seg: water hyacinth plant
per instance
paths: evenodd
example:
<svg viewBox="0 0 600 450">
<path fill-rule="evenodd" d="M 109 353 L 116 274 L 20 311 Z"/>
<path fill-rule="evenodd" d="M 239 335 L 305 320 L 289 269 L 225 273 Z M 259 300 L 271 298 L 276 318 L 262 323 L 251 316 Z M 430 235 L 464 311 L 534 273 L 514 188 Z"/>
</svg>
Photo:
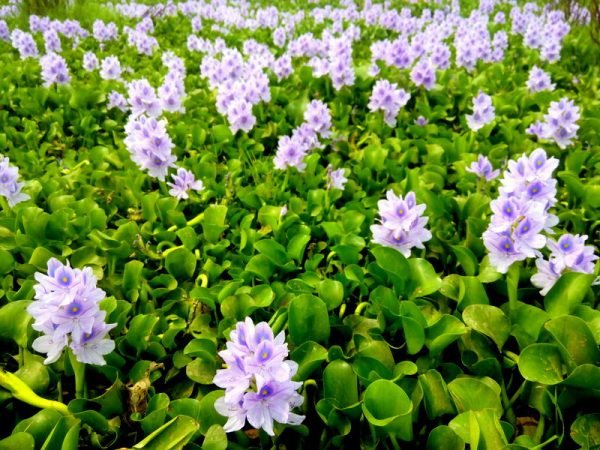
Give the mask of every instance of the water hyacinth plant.
<svg viewBox="0 0 600 450">
<path fill-rule="evenodd" d="M 69 450 L 77 448 L 186 449 L 514 449 L 592 449 L 599 442 L 600 416 L 596 402 L 600 377 L 600 257 L 600 116 L 597 29 L 598 8 L 590 1 L 453 0 L 425 1 L 347 0 L 301 2 L 196 0 L 73 1 L 7 0 L 0 3 L 0 416 L 0 449 Z"/>
</svg>

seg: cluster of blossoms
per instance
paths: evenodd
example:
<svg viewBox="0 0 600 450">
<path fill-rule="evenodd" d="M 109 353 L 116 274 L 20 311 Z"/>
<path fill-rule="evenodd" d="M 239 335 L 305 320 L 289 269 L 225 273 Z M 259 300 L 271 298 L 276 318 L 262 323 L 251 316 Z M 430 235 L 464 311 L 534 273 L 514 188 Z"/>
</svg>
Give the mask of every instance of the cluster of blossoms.
<svg viewBox="0 0 600 450">
<path fill-rule="evenodd" d="M 529 72 L 529 76 L 527 82 L 527 86 L 528 90 L 532 93 L 543 91 L 553 91 L 555 87 L 549 75 L 544 71 L 536 66 L 533 66 Z"/>
<path fill-rule="evenodd" d="M 183 60 L 171 52 L 168 51 L 163 53 L 162 58 L 163 65 L 167 67 L 168 71 L 164 79 L 163 83 L 158 89 L 158 94 L 162 109 L 171 112 L 186 112 L 182 104 L 186 94 L 184 83 L 186 72 Z"/>
<path fill-rule="evenodd" d="M 167 185 L 170 187 L 169 194 L 178 199 L 185 199 L 190 198 L 187 191 L 191 190 L 200 191 L 204 189 L 204 186 L 201 180 L 196 180 L 194 174 L 190 171 L 182 168 L 178 168 L 176 174 L 171 174 L 173 182 L 167 182 Z"/>
<path fill-rule="evenodd" d="M 495 118 L 495 111 L 491 97 L 482 92 L 480 92 L 477 96 L 473 98 L 473 114 L 467 114 L 466 117 L 467 123 L 470 129 L 476 132 L 477 131 L 484 126 L 492 122 Z"/>
<path fill-rule="evenodd" d="M 548 238 L 547 245 L 551 252 L 548 261 L 541 257 L 536 260 L 536 264 L 538 272 L 532 276 L 531 281 L 533 285 L 541 289 L 540 294 L 545 296 L 564 272 L 575 272 L 591 274 L 594 272 L 594 262 L 599 258 L 594 253 L 596 249 L 592 246 L 584 244 L 588 236 L 565 234 L 557 241 Z"/>
<path fill-rule="evenodd" d="M 18 181 L 19 175 L 19 171 L 18 167 L 9 164 L 9 158 L 0 155 L 0 193 L 7 201 L 11 208 L 17 204 L 30 198 L 28 195 L 21 192 L 24 183 Z"/>
<path fill-rule="evenodd" d="M 94 21 L 92 30 L 94 39 L 100 43 L 116 40 L 118 39 L 118 30 L 116 25 L 113 21 L 107 24 L 98 19 Z"/>
<path fill-rule="evenodd" d="M 131 109 L 131 113 L 135 116 L 144 114 L 153 117 L 159 117 L 162 113 L 162 107 L 155 90 L 146 79 L 142 78 L 142 79 L 131 81 L 128 86 L 128 97 L 127 99 Z"/>
<path fill-rule="evenodd" d="M 333 169 L 332 165 L 328 165 L 327 170 L 327 189 L 333 189 L 344 190 L 345 185 L 348 180 L 345 176 L 345 169 L 341 168 L 336 170 Z"/>
<path fill-rule="evenodd" d="M 284 170 L 290 167 L 294 167 L 301 172 L 305 169 L 304 157 L 313 149 L 321 147 L 318 137 L 327 138 L 331 136 L 331 114 L 327 105 L 320 100 L 312 100 L 308 105 L 304 115 L 304 123 L 293 131 L 292 136 L 283 136 L 279 138 L 277 150 L 274 160 L 275 169 Z"/>
<path fill-rule="evenodd" d="M 16 29 L 12 31 L 10 36 L 12 45 L 19 53 L 21 59 L 25 59 L 30 57 L 37 58 L 39 54 L 37 46 L 31 34 L 20 30 Z"/>
<path fill-rule="evenodd" d="M 95 53 L 91 52 L 86 52 L 83 57 L 82 65 L 83 69 L 89 72 L 89 71 L 93 71 L 97 69 L 99 65 L 99 61 Z"/>
<path fill-rule="evenodd" d="M 150 56 L 152 55 L 155 49 L 159 47 L 158 41 L 155 38 L 139 27 L 140 23 L 135 29 L 125 26 L 122 31 L 127 35 L 127 41 L 129 46 L 136 48 L 138 54 Z"/>
<path fill-rule="evenodd" d="M 570 27 L 564 16 L 563 12 L 546 8 L 540 11 L 539 6 L 529 1 L 522 9 L 516 6 L 511 9 L 510 16 L 512 20 L 512 30 L 513 34 L 519 34 L 523 36 L 523 44 L 527 47 L 539 51 L 541 59 L 545 61 L 554 62 L 559 60 L 562 47 L 562 42 L 564 38 L 570 31 Z M 536 14 L 539 11 L 540 15 Z"/>
<path fill-rule="evenodd" d="M 39 60 L 42 70 L 41 74 L 44 81 L 44 86 L 48 87 L 53 84 L 68 84 L 71 80 L 65 59 L 54 53 L 48 53 L 40 58 Z"/>
<path fill-rule="evenodd" d="M 580 127 L 577 123 L 580 117 L 579 107 L 575 105 L 573 101 L 563 97 L 559 102 L 551 102 L 547 114 L 544 115 L 544 121 L 538 121 L 530 126 L 527 130 L 527 133 L 535 135 L 539 138 L 553 140 L 562 150 L 573 143 L 573 139 L 577 138 L 577 131 Z"/>
<path fill-rule="evenodd" d="M 430 231 L 424 228 L 428 221 L 428 217 L 423 215 L 427 206 L 423 204 L 417 204 L 414 192 L 409 192 L 405 198 L 396 195 L 392 190 L 388 190 L 386 194 L 386 200 L 380 200 L 378 203 L 378 212 L 381 218 L 381 224 L 373 224 L 370 229 L 373 234 L 373 241 L 384 246 L 394 248 L 400 252 L 406 257 L 411 256 L 411 249 L 415 247 L 420 249 L 424 248 L 423 243 L 431 239 L 432 235 Z"/>
<path fill-rule="evenodd" d="M 108 56 L 102 60 L 101 64 L 100 75 L 102 79 L 107 80 L 120 80 L 121 78 L 122 70 L 119 59 L 115 56 Z"/>
<path fill-rule="evenodd" d="M 243 55 L 236 49 L 225 48 L 221 51 L 221 60 L 209 55 L 203 58 L 201 65 L 201 75 L 208 79 L 210 86 L 217 91 L 216 107 L 220 114 L 226 116 L 233 134 L 240 130 L 248 132 L 254 127 L 256 120 L 251 107 L 261 102 L 269 102 L 271 98 L 269 79 L 264 70 L 272 64 L 273 58 L 267 47 L 252 40 L 247 40 L 244 45 L 244 54 L 251 55 L 246 62 Z"/>
<path fill-rule="evenodd" d="M 33 342 L 33 350 L 48 354 L 44 364 L 50 364 L 57 361 L 65 347 L 70 347 L 77 360 L 83 363 L 105 365 L 104 355 L 111 353 L 115 346 L 114 341 L 106 337 L 108 333 L 117 324 L 105 324 L 106 312 L 99 308 L 99 303 L 105 296 L 105 292 L 96 286 L 96 279 L 91 268 L 76 269 L 64 264 L 52 257 L 47 264 L 47 275 L 38 272 L 34 275 L 37 283 L 34 287 L 35 291 L 35 300 L 26 308 L 34 319 L 33 329 L 45 333 Z"/>
<path fill-rule="evenodd" d="M 552 233 L 551 227 L 558 223 L 558 218 L 548 212 L 556 201 L 556 181 L 551 175 L 560 162 L 555 158 L 548 158 L 543 149 L 537 149 L 528 158 L 525 154 L 516 161 L 511 160 L 501 181 L 500 196 L 490 203 L 493 214 L 488 229 L 482 234 L 484 244 L 489 253 L 490 262 L 500 273 L 505 273 L 514 262 L 541 256 L 540 249 L 546 245 L 546 238 L 541 231 Z"/>
<path fill-rule="evenodd" d="M 403 89 L 398 89 L 397 85 L 386 80 L 380 79 L 374 85 L 368 105 L 369 109 L 374 112 L 379 110 L 383 111 L 385 123 L 391 127 L 395 127 L 396 123 L 396 118 L 400 109 L 407 104 L 411 96 Z"/>
<path fill-rule="evenodd" d="M 305 418 L 290 411 L 303 403 L 303 397 L 296 392 L 303 383 L 291 381 L 298 368 L 297 362 L 286 360 L 288 350 L 283 331 L 275 336 L 267 323 L 262 322 L 255 325 L 249 317 L 243 322 L 239 322 L 234 330 L 230 332 L 230 340 L 226 345 L 226 349 L 218 353 L 226 364 L 228 368 L 218 370 L 212 382 L 225 390 L 225 395 L 215 401 L 215 408 L 221 415 L 229 417 L 224 427 L 226 433 L 242 429 L 246 420 L 257 429 L 263 428 L 269 435 L 274 436 L 273 421 L 283 424 L 299 425 Z"/>
<path fill-rule="evenodd" d="M 128 111 L 129 109 L 128 103 L 126 98 L 122 94 L 114 90 L 109 93 L 108 98 L 107 109 L 111 109 L 116 108 L 124 112 Z"/>
<path fill-rule="evenodd" d="M 5 20 L 0 19 L 0 40 L 6 41 L 10 40 L 10 31 L 8 26 Z"/>
<path fill-rule="evenodd" d="M 467 171 L 475 174 L 481 178 L 490 181 L 498 177 L 500 173 L 499 169 L 494 170 L 492 164 L 486 156 L 482 155 L 478 155 L 478 161 L 474 162 L 466 169 Z"/>
<path fill-rule="evenodd" d="M 58 34 L 54 29 L 51 28 L 43 32 L 44 44 L 46 53 L 50 53 L 52 52 L 57 53 L 61 52 L 62 48 L 60 38 Z"/>
<path fill-rule="evenodd" d="M 158 179 L 164 181 L 167 175 L 169 168 L 175 166 L 176 157 L 170 152 L 174 146 L 166 130 L 166 121 L 153 118 L 149 118 L 143 115 L 138 117 L 131 115 L 125 127 L 126 137 L 123 141 L 131 155 L 132 160 L 143 170 L 147 170 L 149 175 Z"/>
</svg>

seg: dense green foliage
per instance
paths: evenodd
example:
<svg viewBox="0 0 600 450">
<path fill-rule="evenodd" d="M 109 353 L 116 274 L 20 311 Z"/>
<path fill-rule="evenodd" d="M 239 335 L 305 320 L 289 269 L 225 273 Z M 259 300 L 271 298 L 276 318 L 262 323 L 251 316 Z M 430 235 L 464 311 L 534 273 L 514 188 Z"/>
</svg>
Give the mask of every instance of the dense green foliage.
<svg viewBox="0 0 600 450">
<path fill-rule="evenodd" d="M 258 123 L 251 132 L 233 134 L 215 107 L 215 95 L 198 73 L 202 55 L 188 51 L 185 40 L 192 26 L 180 17 L 157 19 L 155 33 L 162 50 L 172 49 L 187 64 L 185 114 L 166 114 L 177 160 L 203 181 L 206 189 L 181 202 L 169 195 L 167 185 L 150 178 L 133 163 L 123 141 L 127 114 L 106 108 L 107 93 L 122 86 L 80 68 L 84 51 L 93 51 L 100 57 L 118 53 L 122 65 L 133 69 L 130 79 L 144 77 L 157 86 L 164 75 L 160 52 L 151 57 L 138 55 L 121 40 L 102 49 L 92 38 L 74 50 L 62 43 L 73 81 L 67 86 L 42 87 L 38 60 L 20 60 L 9 42 L 0 41 L 0 152 L 18 167 L 31 199 L 10 209 L 3 198 L 0 216 L 0 385 L 9 386 L 12 372 L 39 396 L 69 405 L 65 412 L 55 404 L 38 404 L 24 386 L 19 392 L 0 389 L 0 448 L 207 448 L 388 448 L 475 449 L 596 447 L 600 442 L 600 319 L 594 275 L 566 273 L 544 298 L 530 283 L 534 262 L 517 263 L 503 276 L 490 266 L 481 237 L 489 221 L 491 200 L 497 196 L 497 183 L 483 183 L 464 169 L 482 153 L 498 167 L 540 146 L 561 162 L 557 171 L 559 230 L 588 235 L 590 245 L 598 242 L 600 226 L 600 53 L 585 27 L 573 25 L 558 63 L 545 67 L 557 86 L 555 91 L 530 94 L 525 87 L 528 71 L 540 58 L 513 36 L 504 62 L 478 66 L 472 73 L 454 68 L 439 72 L 435 90 L 412 89 L 412 97 L 392 129 L 366 107 L 375 80 L 367 75 L 370 41 L 386 37 L 382 29 L 368 28 L 354 49 L 356 84 L 335 92 L 328 77 L 314 78 L 310 68 L 297 66 L 291 77 L 271 85 L 272 102 L 253 107 Z M 277 438 L 248 429 L 226 435 L 213 403 L 222 393 L 212 382 L 230 329 L 247 316 L 268 322 L 277 332 L 285 329 L 292 359 L 298 363 L 306 420 L 300 427 L 276 426 Z M 86 366 L 87 398 L 75 398 L 74 368 L 66 356 L 48 367 L 30 345 L 37 336 L 25 307 L 34 299 L 35 272 L 45 272 L 48 258 L 69 259 L 73 267 L 92 267 L 108 297 L 102 302 L 117 349 L 106 357 L 107 366 Z M 377 203 L 389 188 L 401 193 L 415 191 L 419 203 L 426 203 L 432 239 L 407 259 L 398 252 L 372 243 L 369 228 L 376 221 Z M 302 123 L 305 105 L 316 97 L 326 102 L 332 111 L 334 135 L 324 149 L 308 155 L 306 172 L 273 170 L 277 139 Z M 549 103 L 567 95 L 582 109 L 577 141 L 567 149 L 537 141 L 524 131 L 547 110 Z M 480 88 L 494 97 L 496 124 L 471 133 L 464 121 Z M 345 191 L 326 189 L 326 165 L 349 168 Z M 223 37 L 230 46 L 240 46 L 247 37 L 270 43 L 270 30 L 236 31 Z M 410 87 L 408 72 L 384 67 L 381 77 Z M 320 27 L 307 20 L 298 31 L 320 33 Z M 420 114 L 430 121 L 424 127 L 413 123 Z M 119 25 L 131 22 L 114 14 Z"/>
</svg>

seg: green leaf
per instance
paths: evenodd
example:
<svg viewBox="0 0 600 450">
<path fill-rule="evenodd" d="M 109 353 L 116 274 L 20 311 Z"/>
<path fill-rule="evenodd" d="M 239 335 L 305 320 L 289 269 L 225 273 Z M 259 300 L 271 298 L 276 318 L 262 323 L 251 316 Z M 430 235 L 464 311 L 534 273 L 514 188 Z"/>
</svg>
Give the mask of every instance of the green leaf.
<svg viewBox="0 0 600 450">
<path fill-rule="evenodd" d="M 320 281 L 317 285 L 317 291 L 320 298 L 324 301 L 327 306 L 327 309 L 330 311 L 340 306 L 343 301 L 344 297 L 344 291 L 342 283 L 336 280 L 326 279 Z"/>
<path fill-rule="evenodd" d="M 30 434 L 26 432 L 14 432 L 14 430 L 12 435 L 0 440 L 0 449 L 5 450 L 34 450 L 35 446 L 35 442 L 34 437 Z"/>
<path fill-rule="evenodd" d="M 454 405 L 448 391 L 447 385 L 441 375 L 437 370 L 432 369 L 423 374 L 419 375 L 419 382 L 423 391 L 424 400 L 427 416 L 431 419 L 447 414 L 455 414 L 456 412 Z"/>
<path fill-rule="evenodd" d="M 398 293 L 404 293 L 405 285 L 407 279 L 410 273 L 410 266 L 407 259 L 398 251 L 387 247 L 380 246 L 370 250 L 375 257 L 377 265 L 386 272 L 390 280 L 394 285 Z"/>
<path fill-rule="evenodd" d="M 302 381 L 306 380 L 326 359 L 328 354 L 327 349 L 317 343 L 310 341 L 306 341 L 294 350 L 292 351 L 290 356 L 292 360 L 298 363 L 298 370 L 294 378 L 295 380 Z"/>
<path fill-rule="evenodd" d="M 470 249 L 463 245 L 455 245 L 450 247 L 464 271 L 467 276 L 473 276 L 476 274 L 478 266 L 478 262 L 476 257 Z"/>
<path fill-rule="evenodd" d="M 600 352 L 591 331 L 584 320 L 574 316 L 561 316 L 546 323 L 544 326 L 554 338 L 558 344 L 564 361 L 570 361 L 573 365 L 590 364 L 596 364 L 600 359 Z"/>
<path fill-rule="evenodd" d="M 145 315 L 141 314 L 134 317 L 129 325 L 129 329 L 126 335 L 126 341 L 136 350 L 138 355 L 147 348 L 149 339 L 153 329 L 159 320 L 158 316 L 153 314 Z"/>
<path fill-rule="evenodd" d="M 168 253 L 165 259 L 165 268 L 167 269 L 168 273 L 177 278 L 192 278 L 196 268 L 197 261 L 195 256 L 188 248 L 179 248 Z"/>
<path fill-rule="evenodd" d="M 427 441 L 427 450 L 437 450 L 441 449 L 448 450 L 464 450 L 465 444 L 463 440 L 449 427 L 445 425 L 439 425 L 430 432 Z"/>
<path fill-rule="evenodd" d="M 202 450 L 224 450 L 227 448 L 228 442 L 226 433 L 222 426 L 215 424 L 210 427 L 206 433 L 204 441 L 202 445 Z"/>
<path fill-rule="evenodd" d="M 194 434 L 199 429 L 199 424 L 194 420 L 188 416 L 177 416 L 153 432 L 140 442 L 133 446 L 133 449 L 152 449 L 177 450 L 181 449 L 190 441 Z"/>
<path fill-rule="evenodd" d="M 290 261 L 290 257 L 288 256 L 284 247 L 276 241 L 272 239 L 264 239 L 257 241 L 254 245 L 255 249 L 261 254 L 265 256 L 274 264 L 279 267 L 283 266 Z"/>
<path fill-rule="evenodd" d="M 223 231 L 225 231 L 228 227 L 225 223 L 227 212 L 227 206 L 223 205 L 211 205 L 204 211 L 204 215 L 202 223 L 203 232 L 206 240 L 213 243 L 218 241 Z"/>
<path fill-rule="evenodd" d="M 0 337 L 3 337 L 14 340 L 20 347 L 27 347 L 28 335 L 28 325 L 32 318 L 26 309 L 31 302 L 30 300 L 17 300 L 9 303 L 0 308 Z"/>
<path fill-rule="evenodd" d="M 448 390 L 454 402 L 459 413 L 467 411 L 477 411 L 485 409 L 493 409 L 499 416 L 502 415 L 503 410 L 500 398 L 501 387 L 491 378 L 479 379 L 471 377 L 459 377 L 448 383 Z"/>
<path fill-rule="evenodd" d="M 417 297 L 423 297 L 438 291 L 442 285 L 442 281 L 435 271 L 432 265 L 427 260 L 419 258 L 410 258 L 408 261 L 410 269 L 410 287 L 408 290 L 410 296 Z"/>
<path fill-rule="evenodd" d="M 510 334 L 511 330 L 511 324 L 510 319 L 506 316 L 502 310 L 494 306 L 488 305 L 470 305 L 463 311 L 462 316 L 465 324 L 480 333 L 492 339 L 500 351 Z"/>
<path fill-rule="evenodd" d="M 330 398 L 334 400 L 334 404 L 339 408 L 345 408 L 358 403 L 358 379 L 350 364 L 343 360 L 335 360 L 328 364 L 323 373 L 323 398 Z"/>
<path fill-rule="evenodd" d="M 317 297 L 307 294 L 303 294 L 294 298 L 290 303 L 288 315 L 288 325 L 290 341 L 296 345 L 299 345 L 307 341 L 324 342 L 329 338 L 330 330 L 329 318 L 326 305 L 322 300 Z"/>
<path fill-rule="evenodd" d="M 545 296 L 544 301 L 545 309 L 552 319 L 562 315 L 570 314 L 579 306 L 592 283 L 595 277 L 593 274 L 586 274 L 574 272 L 570 272 L 562 275 L 556 283 Z"/>
<path fill-rule="evenodd" d="M 217 363 L 214 356 L 205 352 L 198 352 L 200 355 L 186 366 L 186 375 L 195 382 L 202 384 L 208 385 L 212 384 L 213 379 L 217 369 Z"/>
<path fill-rule="evenodd" d="M 393 382 L 386 380 L 376 380 L 368 386 L 364 393 L 362 408 L 365 416 L 369 423 L 377 427 L 381 428 L 387 433 L 395 434 L 401 439 L 407 441 L 411 441 L 413 437 L 412 422 L 412 402 L 404 390 Z"/>
<path fill-rule="evenodd" d="M 600 447 L 600 414 L 596 413 L 594 414 L 587 414 L 579 417 L 571 424 L 570 434 L 571 438 L 578 444 L 582 450 L 591 450 Z"/>
<path fill-rule="evenodd" d="M 518 366 L 521 374 L 526 380 L 548 385 L 553 385 L 562 382 L 566 369 L 562 359 L 560 350 L 557 345 L 544 343 L 538 343 L 527 346 L 519 356 Z"/>
<path fill-rule="evenodd" d="M 468 331 L 464 324 L 460 320 L 453 316 L 445 314 L 436 322 L 426 330 L 426 344 L 432 355 L 437 355 L 449 345 Z"/>
</svg>

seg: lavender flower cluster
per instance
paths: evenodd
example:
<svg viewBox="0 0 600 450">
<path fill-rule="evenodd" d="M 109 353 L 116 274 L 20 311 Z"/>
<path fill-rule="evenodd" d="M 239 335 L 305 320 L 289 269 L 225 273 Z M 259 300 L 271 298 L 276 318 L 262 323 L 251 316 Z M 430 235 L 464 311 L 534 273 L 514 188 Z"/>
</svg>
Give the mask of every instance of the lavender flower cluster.
<svg viewBox="0 0 600 450">
<path fill-rule="evenodd" d="M 380 79 L 374 85 L 368 106 L 371 111 L 383 111 L 385 123 L 391 127 L 395 127 L 396 123 L 396 118 L 400 109 L 407 104 L 411 96 L 403 89 L 398 89 L 397 84 L 386 80 Z"/>
<path fill-rule="evenodd" d="M 225 390 L 225 395 L 215 401 L 215 410 L 228 419 L 224 427 L 226 432 L 239 431 L 245 424 L 246 420 L 255 428 L 265 430 L 269 435 L 274 436 L 274 421 L 284 424 L 299 425 L 305 418 L 290 411 L 303 403 L 303 397 L 296 392 L 303 383 L 291 381 L 299 366 L 294 361 L 286 360 L 288 352 L 284 331 L 275 336 L 267 323 L 262 322 L 255 325 L 249 317 L 243 322 L 239 322 L 231 333 L 225 350 L 218 352 L 228 368 L 218 370 L 212 382 Z"/>
<path fill-rule="evenodd" d="M 500 197 L 490 202 L 493 213 L 489 226 L 482 237 L 489 254 L 490 263 L 501 273 L 505 273 L 514 262 L 541 256 L 540 250 L 546 245 L 546 238 L 541 232 L 553 233 L 551 228 L 558 223 L 558 218 L 548 210 L 556 203 L 556 181 L 551 175 L 558 165 L 558 160 L 552 157 L 548 158 L 545 151 L 541 148 L 534 151 L 529 157 L 523 155 L 517 161 L 511 160 L 501 180 Z"/>
<path fill-rule="evenodd" d="M 409 192 L 405 198 L 396 195 L 391 189 L 386 192 L 386 199 L 378 201 L 378 212 L 380 216 L 381 224 L 373 224 L 370 229 L 373 234 L 373 242 L 398 250 L 406 257 L 410 257 L 412 248 L 424 249 L 423 243 L 431 239 L 432 234 L 425 226 L 429 220 L 427 216 L 422 216 L 426 208 L 425 204 L 417 204 L 415 192 Z"/>
<path fill-rule="evenodd" d="M 575 272 L 591 274 L 594 272 L 594 263 L 599 257 L 595 255 L 595 248 L 590 245 L 585 245 L 587 236 L 563 234 L 557 242 L 549 238 L 546 245 L 551 252 L 548 261 L 540 256 L 536 261 L 538 272 L 532 276 L 531 281 L 533 285 L 541 289 L 540 294 L 545 296 L 563 273 L 570 272 Z"/>
<path fill-rule="evenodd" d="M 21 190 L 25 183 L 18 181 L 19 175 L 19 171 L 18 167 L 9 164 L 9 158 L 4 156 L 0 155 L 0 193 L 7 201 L 11 208 L 17 204 L 30 198 L 29 194 L 22 193 Z"/>
<path fill-rule="evenodd" d="M 105 324 L 106 312 L 100 309 L 99 303 L 105 296 L 105 292 L 96 286 L 96 278 L 89 267 L 82 269 L 76 269 L 64 264 L 52 257 L 47 264 L 47 275 L 38 272 L 34 275 L 37 283 L 34 287 L 36 300 L 26 308 L 34 319 L 33 329 L 44 334 L 35 339 L 32 345 L 35 351 L 48 354 L 44 364 L 50 364 L 58 360 L 67 345 L 81 363 L 105 365 L 104 356 L 112 352 L 115 347 L 114 341 L 106 336 L 117 324 Z"/>
<path fill-rule="evenodd" d="M 279 138 L 277 151 L 273 161 L 276 169 L 284 170 L 290 167 L 295 167 L 298 171 L 303 172 L 306 166 L 304 158 L 310 151 L 321 146 L 319 136 L 323 138 L 327 138 L 331 136 L 331 113 L 327 105 L 320 100 L 313 100 L 308 104 L 304 114 L 304 123 L 293 131 L 291 136 L 283 136 Z"/>
<path fill-rule="evenodd" d="M 66 62 L 62 57 L 54 53 L 48 53 L 40 58 L 40 64 L 42 68 L 41 74 L 44 81 L 44 86 L 47 87 L 53 84 L 68 84 L 71 80 Z"/>
<path fill-rule="evenodd" d="M 466 120 L 469 128 L 475 132 L 482 128 L 484 126 L 492 122 L 495 118 L 495 109 L 492 103 L 491 97 L 480 91 L 477 96 L 473 98 L 473 114 L 466 114 Z"/>
<path fill-rule="evenodd" d="M 149 175 L 158 179 L 164 181 L 170 167 L 175 167 L 176 158 L 171 151 L 174 146 L 166 130 L 166 121 L 148 117 L 144 115 L 137 116 L 131 115 L 125 127 L 126 137 L 124 141 L 133 161 L 143 170 L 147 170 Z"/>
<path fill-rule="evenodd" d="M 580 127 L 577 123 L 580 117 L 579 107 L 575 105 L 573 101 L 566 98 L 562 98 L 557 102 L 551 102 L 547 114 L 544 115 L 544 121 L 538 121 L 532 125 L 527 129 L 527 133 L 535 135 L 540 139 L 548 139 L 554 141 L 562 150 L 573 143 L 573 139 L 577 138 L 577 131 Z"/>
</svg>

